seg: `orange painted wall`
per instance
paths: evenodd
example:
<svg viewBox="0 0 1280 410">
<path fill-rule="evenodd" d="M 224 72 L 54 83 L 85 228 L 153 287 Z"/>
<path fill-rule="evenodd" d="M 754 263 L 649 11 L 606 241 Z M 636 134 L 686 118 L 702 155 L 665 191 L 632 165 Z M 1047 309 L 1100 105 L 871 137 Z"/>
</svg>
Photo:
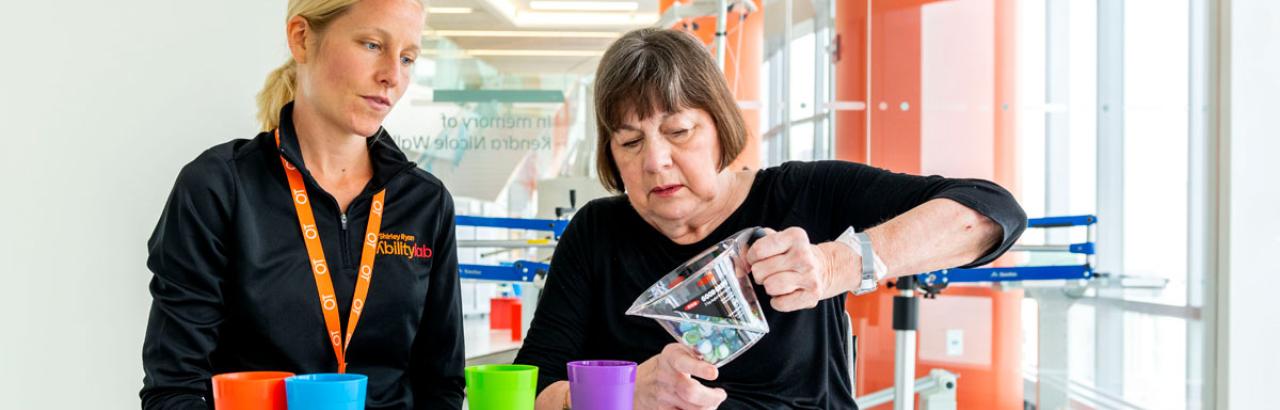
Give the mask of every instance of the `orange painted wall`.
<svg viewBox="0 0 1280 410">
<path fill-rule="evenodd" d="M 992 38 L 971 38 L 975 45 L 992 50 L 990 70 L 958 73 L 962 76 L 988 76 L 993 89 L 975 91 L 974 101 L 996 101 L 998 106 L 975 110 L 967 115 L 981 115 L 980 121 L 991 121 L 991 134 L 984 134 L 979 141 L 965 141 L 959 138 L 928 138 L 929 143 L 962 144 L 980 143 L 992 151 L 993 164 L 973 164 L 975 173 L 985 175 L 1016 193 L 1016 151 L 1014 129 L 1014 0 L 949 0 L 953 3 L 923 0 L 874 0 L 869 11 L 867 0 L 852 0 L 836 3 L 836 33 L 840 38 L 840 55 L 836 67 L 836 100 L 866 102 L 866 111 L 839 111 L 836 115 L 836 158 L 916 174 L 930 167 L 923 162 L 922 113 L 943 108 L 922 105 L 924 37 L 922 31 L 928 17 L 923 11 L 931 5 L 986 7 L 993 24 Z M 957 392 L 959 408 L 1021 408 L 1023 399 L 1021 376 L 1021 291 L 1001 291 L 986 287 L 953 287 L 934 300 L 921 300 L 922 311 L 931 309 L 945 311 L 981 300 L 991 307 L 977 319 L 989 321 L 989 326 L 964 329 L 966 340 L 982 340 L 986 345 L 966 344 L 964 358 L 922 357 L 917 353 L 916 376 L 926 375 L 930 369 L 943 368 L 960 375 Z M 884 289 L 871 295 L 849 298 L 846 305 L 854 321 L 854 333 L 859 337 L 856 394 L 863 395 L 892 386 L 894 338 L 891 323 L 893 289 Z M 918 337 L 935 337 L 951 327 L 967 327 L 952 322 L 947 329 L 921 329 Z M 936 345 L 936 340 L 916 339 L 918 347 L 928 342 Z M 871 42 L 867 41 L 867 25 L 871 27 Z M 865 125 L 869 115 L 871 126 L 869 134 Z M 903 110 L 901 103 L 907 102 L 910 108 Z M 868 74 L 870 81 L 870 97 L 867 91 Z M 929 149 L 947 149 L 948 145 Z M 872 63 L 868 73 L 868 56 Z"/>
<path fill-rule="evenodd" d="M 899 105 L 903 102 L 913 103 L 920 101 L 921 91 L 921 18 L 918 0 L 877 0 L 872 2 L 871 71 L 871 98 L 867 107 L 872 119 L 870 165 L 885 168 L 899 172 L 921 173 L 921 145 L 920 109 L 900 110 Z"/>
<path fill-rule="evenodd" d="M 1020 191 L 1017 174 L 1016 118 L 1014 114 L 1017 110 L 1016 91 L 1016 66 L 1015 62 L 1016 38 L 1016 0 L 995 0 L 995 87 L 996 101 L 1001 102 L 995 111 L 995 149 L 994 180 L 1017 196 Z"/>
<path fill-rule="evenodd" d="M 920 173 L 924 167 L 921 160 L 921 111 L 929 107 L 921 107 L 921 10 L 925 5 L 944 2 L 933 0 L 878 0 L 871 3 L 872 42 L 867 42 L 868 0 L 838 1 L 836 9 L 836 32 L 840 39 L 840 56 L 835 68 L 837 101 L 854 101 L 867 103 L 866 111 L 837 111 L 836 116 L 836 159 L 866 163 L 900 172 Z M 994 49 L 994 71 L 971 74 L 993 76 L 994 88 L 990 97 L 1009 106 L 994 107 L 989 117 L 994 126 L 994 173 L 991 178 L 1011 191 L 1017 193 L 1014 100 L 1015 1 L 1011 0 L 959 0 L 968 3 L 983 3 L 991 7 L 995 23 L 994 38 L 988 40 Z M 871 58 L 871 99 L 867 95 L 867 57 Z M 869 157 L 866 123 L 869 114 L 872 121 Z M 901 102 L 909 102 L 909 109 L 901 110 Z"/>
<path fill-rule="evenodd" d="M 835 100 L 840 101 L 867 101 L 866 61 L 867 45 L 867 0 L 852 0 L 837 4 L 835 12 L 835 31 L 838 38 L 838 54 L 835 58 Z M 868 158 L 866 124 L 867 111 L 838 111 L 834 114 L 836 127 L 834 145 L 835 159 L 866 163 Z"/>
<path fill-rule="evenodd" d="M 838 111 L 836 115 L 836 133 L 835 150 L 837 159 L 864 163 L 900 172 L 919 173 L 921 169 L 920 146 L 920 110 L 899 110 L 899 104 L 904 101 L 912 102 L 920 100 L 920 16 L 918 0 L 880 0 L 872 3 L 871 16 L 872 42 L 867 42 L 868 4 L 866 0 L 839 1 L 836 8 L 836 32 L 840 39 L 840 55 L 836 68 L 836 101 L 857 101 L 866 103 L 865 111 Z M 871 99 L 867 98 L 867 69 L 868 47 L 872 63 L 870 83 Z M 871 115 L 870 145 L 867 138 L 866 118 Z"/>
</svg>

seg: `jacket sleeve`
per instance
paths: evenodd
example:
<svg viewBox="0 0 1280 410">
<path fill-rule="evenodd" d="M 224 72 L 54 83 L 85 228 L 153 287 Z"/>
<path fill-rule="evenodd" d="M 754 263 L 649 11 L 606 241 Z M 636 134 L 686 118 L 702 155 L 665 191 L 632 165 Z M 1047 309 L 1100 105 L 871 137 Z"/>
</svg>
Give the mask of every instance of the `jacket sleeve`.
<svg viewBox="0 0 1280 410">
<path fill-rule="evenodd" d="M 815 191 L 830 193 L 820 200 L 836 204 L 834 219 L 861 231 L 880 224 L 931 200 L 945 198 L 961 204 L 987 217 L 1002 228 L 1002 239 L 982 256 L 963 266 L 974 267 L 990 263 L 1011 248 L 1026 228 L 1026 215 L 1012 194 L 993 182 L 977 179 L 956 179 L 937 176 L 920 176 L 893 172 L 862 164 L 839 161 L 820 161 L 801 165 L 810 171 L 800 173 L 804 178 L 790 181 L 798 186 L 810 186 Z"/>
<path fill-rule="evenodd" d="M 223 319 L 222 273 L 229 263 L 224 240 L 231 213 L 234 191 L 233 180 L 227 162 L 208 152 L 182 168 L 149 242 L 147 266 L 152 273 L 150 292 L 153 298 L 142 350 L 144 373 L 143 387 L 140 393 L 143 409 L 206 409 L 212 401 L 208 387 L 211 374 L 209 355 L 215 348 L 218 328 Z"/>
<path fill-rule="evenodd" d="M 424 313 L 412 347 L 410 371 L 415 409 L 462 409 L 464 381 L 463 369 L 465 362 L 464 339 L 457 254 L 454 205 L 452 197 L 442 188 L 441 202 L 436 207 L 440 210 L 439 229 L 435 240 L 436 260 L 431 273 Z"/>
</svg>

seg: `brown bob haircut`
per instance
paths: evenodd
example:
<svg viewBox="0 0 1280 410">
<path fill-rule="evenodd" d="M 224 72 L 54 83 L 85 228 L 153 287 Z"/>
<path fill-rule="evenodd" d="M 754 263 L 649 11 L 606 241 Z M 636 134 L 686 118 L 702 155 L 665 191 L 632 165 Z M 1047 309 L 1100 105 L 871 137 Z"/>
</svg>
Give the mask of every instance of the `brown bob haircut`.
<svg viewBox="0 0 1280 410">
<path fill-rule="evenodd" d="M 670 29 L 642 28 L 627 33 L 612 44 L 603 56 L 596 73 L 594 88 L 594 100 L 598 133 L 596 169 L 602 184 L 610 191 L 621 192 L 625 190 L 619 169 L 610 149 L 612 136 L 628 115 L 634 113 L 637 118 L 645 119 L 653 115 L 676 112 L 687 109 L 700 109 L 708 113 L 716 128 L 720 151 L 717 170 L 723 170 L 740 154 L 746 143 L 747 127 L 723 75 L 704 45 L 689 33 Z"/>
</svg>

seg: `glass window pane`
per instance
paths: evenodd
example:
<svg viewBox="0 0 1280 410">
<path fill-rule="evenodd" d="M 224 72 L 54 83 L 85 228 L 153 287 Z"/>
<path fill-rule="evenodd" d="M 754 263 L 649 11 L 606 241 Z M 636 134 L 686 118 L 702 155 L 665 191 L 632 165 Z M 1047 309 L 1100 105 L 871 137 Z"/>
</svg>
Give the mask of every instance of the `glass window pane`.
<svg viewBox="0 0 1280 410">
<path fill-rule="evenodd" d="M 1070 379 L 1075 383 L 1082 383 L 1087 386 L 1092 386 L 1096 384 L 1095 359 L 1095 317 L 1096 312 L 1094 306 L 1083 304 L 1074 304 L 1069 311 L 1068 322 L 1068 329 L 1071 349 L 1069 353 Z"/>
<path fill-rule="evenodd" d="M 1070 155 L 1068 199 L 1068 214 L 1092 214 L 1097 212 L 1096 200 L 1097 186 L 1097 155 L 1096 151 L 1097 133 L 1096 111 L 1097 105 L 1097 3 L 1092 1 L 1069 1 L 1068 26 L 1068 84 L 1069 90 L 1067 111 L 1069 126 Z"/>
<path fill-rule="evenodd" d="M 794 122 L 809 119 L 815 114 L 814 99 L 815 78 L 814 73 L 816 35 L 811 31 L 798 36 L 791 42 L 790 57 L 790 72 L 789 107 L 790 121 Z M 789 136 L 789 160 L 813 160 L 814 127 L 812 122 L 791 125 Z M 797 30 L 806 26 L 796 26 Z M 811 24 L 806 27 L 812 28 Z"/>
<path fill-rule="evenodd" d="M 1188 98 L 1189 6 L 1187 0 L 1131 0 L 1125 2 L 1125 73 L 1124 77 L 1125 109 L 1125 145 L 1124 274 L 1169 279 L 1169 285 L 1158 296 L 1140 293 L 1130 295 L 1136 299 L 1180 305 L 1186 304 L 1188 168 Z"/>
<path fill-rule="evenodd" d="M 807 161 L 813 159 L 813 122 L 794 124 L 791 128 L 791 134 L 789 138 L 789 150 L 790 158 L 787 160 L 796 160 Z"/>
<path fill-rule="evenodd" d="M 791 43 L 790 56 L 791 60 L 790 69 L 791 80 L 790 85 L 790 112 L 793 121 L 809 117 L 815 113 L 813 104 L 815 80 L 814 73 L 815 54 L 814 45 L 816 38 L 815 33 L 809 32 L 797 36 Z"/>
<path fill-rule="evenodd" d="M 1046 19 L 1045 0 L 1029 0 L 1018 3 L 1017 33 L 1016 44 L 1017 72 L 1016 99 L 1019 103 L 1016 118 L 1020 191 L 1019 200 L 1029 217 L 1045 216 L 1045 148 L 1046 86 Z M 1043 243 L 1043 230 L 1029 230 L 1023 235 L 1022 242 L 1029 244 Z"/>
<path fill-rule="evenodd" d="M 1187 323 L 1185 319 L 1150 315 L 1127 311 L 1125 315 L 1124 377 L 1124 400 L 1144 408 L 1173 410 L 1186 408 L 1187 371 L 1186 364 L 1186 335 Z"/>
</svg>

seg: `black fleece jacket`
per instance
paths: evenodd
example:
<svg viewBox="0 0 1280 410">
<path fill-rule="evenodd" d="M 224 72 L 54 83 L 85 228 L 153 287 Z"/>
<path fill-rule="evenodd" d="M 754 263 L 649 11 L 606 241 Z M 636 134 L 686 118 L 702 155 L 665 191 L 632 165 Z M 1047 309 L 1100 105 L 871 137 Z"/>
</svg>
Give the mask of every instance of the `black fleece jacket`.
<svg viewBox="0 0 1280 410">
<path fill-rule="evenodd" d="M 143 409 L 212 409 L 210 378 L 217 373 L 256 370 L 279 370 L 300 373 L 336 372 L 337 364 L 326 333 L 315 284 L 280 156 L 300 169 L 309 193 L 337 297 L 344 335 L 372 196 L 386 187 L 386 203 L 368 300 L 347 354 L 348 372 L 369 375 L 367 402 L 369 409 L 460 408 L 463 395 L 463 337 L 452 198 L 441 182 L 408 160 L 384 130 L 369 138 L 368 145 L 374 173 L 371 181 L 342 214 L 335 199 L 317 185 L 303 162 L 291 119 L 292 104 L 282 108 L 279 150 L 271 132 L 259 133 L 253 140 L 235 140 L 212 147 L 182 169 L 148 244 L 152 305 L 142 353 L 145 375 L 141 396 Z"/>
</svg>

